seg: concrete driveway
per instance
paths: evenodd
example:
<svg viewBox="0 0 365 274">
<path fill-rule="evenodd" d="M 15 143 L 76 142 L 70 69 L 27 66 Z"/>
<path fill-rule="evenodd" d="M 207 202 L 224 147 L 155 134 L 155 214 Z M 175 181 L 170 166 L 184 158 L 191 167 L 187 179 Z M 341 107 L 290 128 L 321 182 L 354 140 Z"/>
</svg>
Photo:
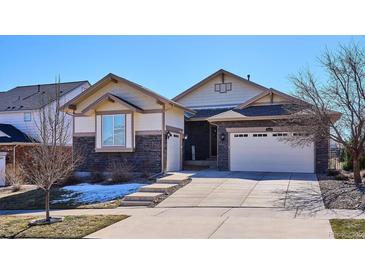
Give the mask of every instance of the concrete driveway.
<svg viewBox="0 0 365 274">
<path fill-rule="evenodd" d="M 170 196 L 156 207 L 227 207 L 278 208 L 282 208 L 300 210 L 319 210 L 324 208 L 317 178 L 314 174 L 292 173 L 274 173 L 252 172 L 222 172 L 210 170 L 198 172 L 191 176 L 192 180 L 191 183 L 180 189 Z"/>
<path fill-rule="evenodd" d="M 318 182 L 314 174 L 283 173 L 225 172 L 206 170 L 191 174 L 192 182 L 177 191 L 154 208 L 136 209 L 124 209 L 127 215 L 132 214 L 129 218 L 92 234 L 87 238 L 244 238 L 333 238 L 332 231 L 327 218 L 311 218 L 312 214 L 322 212 L 324 208 Z"/>
</svg>

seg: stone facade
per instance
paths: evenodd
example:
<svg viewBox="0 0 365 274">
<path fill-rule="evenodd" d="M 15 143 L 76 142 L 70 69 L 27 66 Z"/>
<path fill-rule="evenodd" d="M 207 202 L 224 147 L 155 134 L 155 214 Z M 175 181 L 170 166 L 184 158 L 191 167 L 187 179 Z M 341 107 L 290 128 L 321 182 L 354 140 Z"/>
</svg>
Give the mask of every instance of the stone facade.
<svg viewBox="0 0 365 274">
<path fill-rule="evenodd" d="M 78 167 L 76 171 L 83 172 L 105 172 L 110 171 L 111 166 L 114 161 L 121 161 L 126 160 L 133 165 L 135 173 L 146 173 L 155 174 L 161 172 L 161 135 L 135 135 L 136 145 L 135 152 L 95 152 L 95 137 L 86 136 L 84 137 L 73 137 L 73 143 L 74 149 L 76 148 L 81 150 L 85 158 L 81 166 Z"/>
<path fill-rule="evenodd" d="M 215 122 L 218 126 L 217 131 L 218 141 L 218 150 L 217 165 L 219 170 L 229 170 L 229 135 L 226 130 L 226 128 L 243 127 L 272 127 L 277 126 L 274 121 L 266 120 L 260 120 L 258 121 L 248 121 L 226 122 Z M 316 142 L 315 147 L 315 173 L 327 173 L 328 169 L 329 153 L 329 139 L 323 139 Z M 225 137 L 223 141 L 220 138 L 223 133 Z"/>
</svg>

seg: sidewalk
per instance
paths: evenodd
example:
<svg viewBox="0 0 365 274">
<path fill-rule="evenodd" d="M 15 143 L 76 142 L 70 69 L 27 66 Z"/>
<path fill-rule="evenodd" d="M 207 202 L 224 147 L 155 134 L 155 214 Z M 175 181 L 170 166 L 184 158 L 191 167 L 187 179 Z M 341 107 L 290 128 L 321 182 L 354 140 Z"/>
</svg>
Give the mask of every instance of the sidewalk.
<svg viewBox="0 0 365 274">
<path fill-rule="evenodd" d="M 256 238 L 260 239 L 289 238 L 293 239 L 316 238 L 326 239 L 334 237 L 328 220 L 335 218 L 348 218 L 365 219 L 365 212 L 358 210 L 321 210 L 316 212 L 289 210 L 274 208 L 205 208 L 201 207 L 197 208 L 190 207 L 188 208 L 130 208 L 54 210 L 50 213 L 54 216 L 75 215 L 92 215 L 123 214 L 131 217 L 96 232 L 85 238 L 103 238 L 107 239 L 116 238 L 142 239 L 181 238 L 197 238 L 201 239 L 216 238 Z M 35 215 L 43 215 L 43 212 L 35 211 L 0 211 L 0 214 Z"/>
<path fill-rule="evenodd" d="M 335 210 L 326 209 L 315 211 L 286 210 L 279 208 L 240 208 L 212 207 L 196 207 L 174 208 L 164 208 L 122 207 L 112 209 L 78 209 L 56 210 L 52 210 L 51 214 L 55 216 L 68 215 L 117 215 L 142 216 L 148 216 L 185 217 L 189 216 L 204 217 L 229 217 L 233 216 L 237 217 L 256 218 L 303 219 L 317 219 L 321 220 L 338 219 L 365 219 L 365 211 L 359 210 L 333 209 Z M 45 211 L 41 210 L 0 210 L 0 215 L 43 215 Z"/>
</svg>

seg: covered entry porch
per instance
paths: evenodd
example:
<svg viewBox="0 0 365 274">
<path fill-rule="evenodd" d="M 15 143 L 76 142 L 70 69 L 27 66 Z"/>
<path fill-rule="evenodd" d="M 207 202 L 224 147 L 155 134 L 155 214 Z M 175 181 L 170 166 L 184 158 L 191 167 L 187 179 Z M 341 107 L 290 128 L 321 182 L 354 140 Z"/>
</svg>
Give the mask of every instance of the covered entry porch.
<svg viewBox="0 0 365 274">
<path fill-rule="evenodd" d="M 194 167 L 199 168 L 217 168 L 217 127 L 207 121 L 186 121 L 185 124 L 184 156 L 184 167 L 189 169 Z"/>
</svg>

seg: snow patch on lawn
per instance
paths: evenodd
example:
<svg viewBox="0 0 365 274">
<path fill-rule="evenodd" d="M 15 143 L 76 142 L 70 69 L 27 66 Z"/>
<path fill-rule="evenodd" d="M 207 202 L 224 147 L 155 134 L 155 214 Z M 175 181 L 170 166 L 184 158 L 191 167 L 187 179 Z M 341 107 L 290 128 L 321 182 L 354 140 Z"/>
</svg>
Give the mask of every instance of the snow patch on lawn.
<svg viewBox="0 0 365 274">
<path fill-rule="evenodd" d="M 124 196 L 138 191 L 141 187 L 147 184 L 136 183 L 120 184 L 108 185 L 94 184 L 82 183 L 82 184 L 67 186 L 61 188 L 61 189 L 69 192 L 62 195 L 61 199 L 53 200 L 51 204 L 56 204 L 63 203 L 71 201 L 77 203 L 95 203 L 104 202 L 124 197 Z"/>
</svg>

